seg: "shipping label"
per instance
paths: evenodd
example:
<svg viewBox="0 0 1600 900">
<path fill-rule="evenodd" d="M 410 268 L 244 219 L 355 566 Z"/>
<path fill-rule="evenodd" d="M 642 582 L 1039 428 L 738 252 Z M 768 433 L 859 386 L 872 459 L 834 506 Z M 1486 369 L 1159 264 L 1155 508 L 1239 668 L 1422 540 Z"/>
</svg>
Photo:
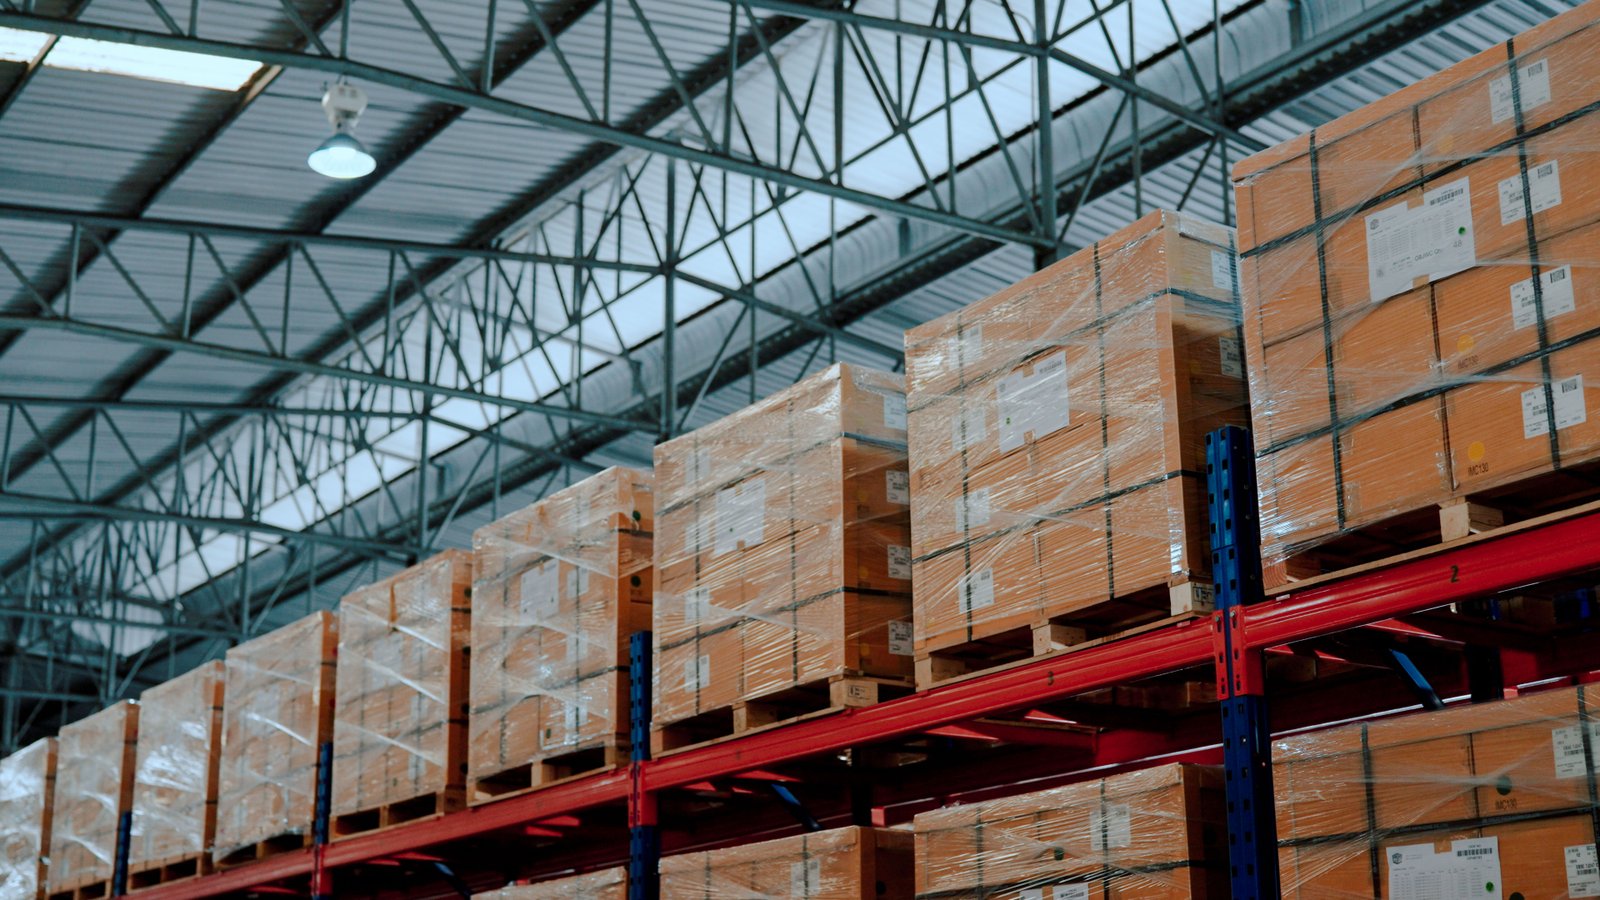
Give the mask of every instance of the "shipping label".
<svg viewBox="0 0 1600 900">
<path fill-rule="evenodd" d="M 794 898 L 808 898 L 820 896 L 821 888 L 821 858 L 811 858 L 801 861 L 792 863 L 790 867 L 790 888 L 789 897 Z"/>
<path fill-rule="evenodd" d="M 1232 293 L 1235 289 L 1235 259 L 1232 253 L 1218 250 L 1211 250 L 1211 275 L 1214 288 Z"/>
<path fill-rule="evenodd" d="M 1526 112 L 1551 101 L 1551 87 L 1549 67 L 1547 57 L 1516 67 L 1521 109 Z M 1493 123 L 1497 124 L 1513 118 L 1516 108 L 1510 75 L 1506 74 L 1491 80 L 1489 84 L 1491 118 Z"/>
<path fill-rule="evenodd" d="M 909 505 L 909 472 L 892 470 L 886 473 L 886 498 L 888 502 L 903 505 Z"/>
<path fill-rule="evenodd" d="M 1586 422 L 1586 409 L 1582 374 L 1557 381 L 1550 385 L 1550 394 L 1554 401 L 1554 417 L 1557 430 Z M 1525 438 L 1530 439 L 1548 434 L 1549 418 L 1544 384 L 1522 392 L 1521 399 Z"/>
<path fill-rule="evenodd" d="M 958 611 L 964 615 L 969 615 L 978 610 L 994 604 L 994 578 L 992 569 L 983 569 L 963 575 L 958 581 L 957 588 Z"/>
<path fill-rule="evenodd" d="M 990 522 L 991 513 L 990 492 L 988 488 L 983 488 L 955 499 L 956 530 L 965 532 L 985 526 Z"/>
<path fill-rule="evenodd" d="M 1105 803 L 1103 809 L 1091 811 L 1090 824 L 1091 849 L 1098 852 L 1110 849 L 1131 847 L 1133 843 L 1131 827 L 1131 809 L 1127 804 Z"/>
<path fill-rule="evenodd" d="M 1085 884 L 1072 884 L 1054 885 L 1047 888 L 1027 888 L 1022 890 L 1019 900 L 1089 900 L 1089 886 Z"/>
<path fill-rule="evenodd" d="M 902 620 L 891 620 L 888 624 L 888 646 L 890 654 L 904 656 L 914 656 L 914 622 Z"/>
<path fill-rule="evenodd" d="M 986 420 L 984 408 L 981 404 L 974 404 L 951 418 L 953 448 L 958 453 L 982 442 L 985 436 Z"/>
<path fill-rule="evenodd" d="M 1540 276 L 1540 296 L 1547 321 L 1561 315 L 1575 311 L 1575 297 L 1570 264 L 1544 272 Z M 1536 325 L 1538 318 L 1538 307 L 1535 296 L 1533 279 L 1531 277 L 1511 285 L 1510 292 L 1514 328 L 1519 329 Z"/>
<path fill-rule="evenodd" d="M 1437 853 L 1432 843 L 1384 848 L 1389 861 L 1389 897 L 1393 900 L 1432 900 L 1446 898 L 1497 898 L 1501 896 L 1501 871 L 1497 837 L 1454 840 L 1448 850 Z"/>
<path fill-rule="evenodd" d="M 1414 208 L 1402 203 L 1369 214 L 1365 220 L 1369 266 L 1369 289 L 1374 303 L 1409 290 L 1418 277 L 1434 281 L 1476 265 L 1475 242 L 1471 211 L 1469 178 L 1463 177 L 1424 194 L 1423 202 Z"/>
<path fill-rule="evenodd" d="M 1245 373 L 1240 343 L 1237 338 L 1224 336 L 1219 338 L 1220 358 L 1220 370 L 1223 375 L 1235 378 L 1245 378 Z"/>
<path fill-rule="evenodd" d="M 910 580 L 912 576 L 911 550 L 909 546 L 901 546 L 891 545 L 887 547 L 888 567 L 889 578 Z"/>
<path fill-rule="evenodd" d="M 545 622 L 553 620 L 559 612 L 559 563 L 554 560 L 547 560 L 521 573 L 519 584 L 520 612 L 524 619 L 534 622 Z"/>
<path fill-rule="evenodd" d="M 1571 898 L 1600 897 L 1600 859 L 1597 859 L 1597 849 L 1594 843 L 1564 847 L 1564 852 L 1567 880 L 1567 896 Z"/>
<path fill-rule="evenodd" d="M 1022 447 L 1030 433 L 1035 441 L 1066 426 L 1070 423 L 1066 358 L 1063 350 L 1037 360 L 1032 373 L 1014 372 L 999 381 L 996 387 L 1000 452 L 1006 452 Z"/>
<path fill-rule="evenodd" d="M 1577 724 L 1552 730 L 1552 741 L 1554 756 L 1554 765 L 1556 777 L 1560 779 L 1582 778 L 1586 776 L 1585 757 L 1582 735 Z M 1600 764 L 1600 723 L 1590 723 L 1589 728 L 1591 751 L 1596 757 L 1595 762 Z M 1595 765 L 1596 770 L 1600 772 L 1600 765 Z"/>
<path fill-rule="evenodd" d="M 903 394 L 887 393 L 883 395 L 883 422 L 885 427 L 894 430 L 905 430 L 907 426 L 907 416 L 906 399 Z"/>
<path fill-rule="evenodd" d="M 1528 167 L 1527 198 L 1524 197 L 1523 182 L 1521 174 L 1499 181 L 1498 188 L 1502 225 L 1507 225 L 1526 218 L 1526 201 L 1531 201 L 1535 214 L 1557 206 L 1562 202 L 1558 163 L 1555 159 Z"/>
<path fill-rule="evenodd" d="M 689 691 L 696 691 L 710 686 L 711 666 L 711 660 L 709 655 L 700 655 L 686 660 L 684 664 L 684 690 Z"/>
<path fill-rule="evenodd" d="M 763 540 L 765 509 L 765 480 L 757 478 L 718 492 L 716 499 L 716 530 L 713 552 L 717 557 L 737 550 L 741 544 L 748 547 L 758 544 Z"/>
</svg>

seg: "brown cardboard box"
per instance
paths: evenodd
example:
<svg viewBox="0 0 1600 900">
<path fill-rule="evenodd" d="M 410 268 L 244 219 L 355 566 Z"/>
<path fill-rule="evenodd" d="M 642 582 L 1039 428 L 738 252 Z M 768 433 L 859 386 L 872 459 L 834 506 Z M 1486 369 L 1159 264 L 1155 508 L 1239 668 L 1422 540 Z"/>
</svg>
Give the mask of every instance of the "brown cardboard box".
<svg viewBox="0 0 1600 900">
<path fill-rule="evenodd" d="M 141 694 L 129 847 L 130 886 L 141 886 L 141 872 L 165 862 L 202 857 L 210 851 L 215 838 L 224 697 L 225 672 L 222 661 L 211 661 Z"/>
<path fill-rule="evenodd" d="M 51 894 L 112 879 L 116 862 L 120 817 L 131 808 L 133 776 L 139 727 L 139 707 L 134 701 L 124 700 L 61 728 L 58 738 L 58 758 L 51 826 L 48 884 Z"/>
<path fill-rule="evenodd" d="M 468 765 L 474 802 L 535 783 L 523 773 L 578 752 L 623 746 L 626 741 L 628 639 L 633 632 L 650 628 L 653 590 L 652 545 L 655 523 L 654 479 L 650 474 L 614 466 L 475 531 L 472 601 L 472 647 Z"/>
<path fill-rule="evenodd" d="M 1326 126 L 1240 162 L 1234 174 L 1240 213 L 1246 356 L 1251 375 L 1252 418 L 1260 460 L 1265 553 L 1270 567 L 1314 543 L 1385 519 L 1594 459 L 1600 435 L 1588 433 L 1586 405 L 1568 397 L 1562 426 L 1523 427 L 1525 402 L 1531 419 L 1550 404 L 1546 384 L 1586 371 L 1589 339 L 1600 324 L 1594 275 L 1600 215 L 1600 116 L 1588 107 L 1593 97 L 1569 79 L 1594 71 L 1600 40 L 1600 9 L 1589 3 Z M 1367 449 L 1326 455 L 1300 444 L 1329 432 L 1339 447 L 1373 415 L 1397 405 L 1431 404 L 1444 393 L 1440 424 L 1416 421 L 1418 441 L 1393 420 L 1383 433 L 1357 438 Z M 1307 484 L 1267 475 L 1302 468 Z M 1325 477 L 1308 469 L 1314 456 L 1332 469 Z M 1351 462 L 1363 465 L 1353 497 Z M 1300 445 L 1292 460 L 1268 461 Z"/>
<path fill-rule="evenodd" d="M 796 900 L 910 900 L 913 896 L 912 837 L 905 832 L 856 827 L 847 827 L 710 851 L 666 856 L 660 862 L 660 900 L 715 900 L 719 898 L 769 897 Z"/>
<path fill-rule="evenodd" d="M 1181 483 L 1204 468 L 1204 434 L 1222 425 L 1242 423 L 1246 408 L 1234 287 L 1232 231 L 1172 213 L 1153 213 L 1100 243 L 973 305 L 907 332 L 907 352 L 917 652 L 928 652 L 1000 634 L 1039 619 L 1067 614 L 1111 598 L 1151 591 L 1165 592 L 1170 584 L 1207 577 L 1204 497 Z"/>
<path fill-rule="evenodd" d="M 474 900 L 628 900 L 628 871 L 625 866 L 522 885 L 514 885 L 496 890 L 473 894 Z"/>
<path fill-rule="evenodd" d="M 1220 769 L 1175 763 L 1040 792 L 919 814 L 914 821 L 918 896 L 958 898 L 1021 897 L 1029 888 L 1051 897 L 1050 885 L 1091 884 L 1091 897 L 1223 897 L 1227 895 L 1225 816 Z"/>
<path fill-rule="evenodd" d="M 378 828 L 381 809 L 421 798 L 435 801 L 428 811 L 444 811 L 461 803 L 465 777 L 468 658 L 472 556 L 468 550 L 448 550 L 386 579 L 345 595 L 339 606 L 339 661 L 336 692 L 331 806 L 333 835 L 337 837 Z"/>
<path fill-rule="evenodd" d="M 333 711 L 339 634 L 337 617 L 330 611 L 320 611 L 228 650 L 225 663 L 223 734 L 215 857 L 222 863 L 254 858 L 254 845 L 286 836 L 308 842 L 315 814 L 315 795 L 321 744 L 333 741 Z"/>
<path fill-rule="evenodd" d="M 43 738 L 0 760 L 0 857 L 0 894 L 21 899 L 44 897 L 47 877 L 47 861 L 50 855 L 51 820 L 58 751 L 57 738 Z"/>
<path fill-rule="evenodd" d="M 656 467 L 662 474 L 662 540 L 656 544 L 657 596 L 654 633 L 656 648 L 655 722 L 664 725 L 840 675 L 909 676 L 910 657 L 889 652 L 889 622 L 910 620 L 911 546 L 908 522 L 911 491 L 906 474 L 904 400 L 899 377 L 839 364 L 718 422 L 656 447 Z"/>
</svg>

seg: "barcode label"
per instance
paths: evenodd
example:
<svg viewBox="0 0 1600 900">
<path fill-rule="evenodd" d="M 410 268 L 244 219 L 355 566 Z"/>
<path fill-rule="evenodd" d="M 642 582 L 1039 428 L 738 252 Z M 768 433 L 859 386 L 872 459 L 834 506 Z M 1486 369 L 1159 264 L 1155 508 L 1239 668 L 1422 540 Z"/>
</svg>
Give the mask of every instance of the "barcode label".
<svg viewBox="0 0 1600 900">
<path fill-rule="evenodd" d="M 1497 837 L 1453 841 L 1448 852 L 1436 852 L 1432 843 L 1383 848 L 1389 863 L 1388 896 L 1394 900 L 1437 900 L 1441 898 L 1484 898 L 1490 900 L 1500 897 L 1501 877 Z"/>
<path fill-rule="evenodd" d="M 1526 217 L 1528 201 L 1532 203 L 1533 212 L 1538 213 L 1559 205 L 1562 201 L 1558 161 L 1552 160 L 1531 168 L 1528 172 L 1526 190 L 1521 174 L 1503 180 L 1498 184 L 1501 218 L 1502 225 L 1509 225 Z"/>
<path fill-rule="evenodd" d="M 903 505 L 909 504 L 909 476 L 907 472 L 890 470 L 886 474 L 886 498 L 888 502 Z"/>
<path fill-rule="evenodd" d="M 1542 303 L 1546 321 L 1561 315 L 1575 311 L 1575 295 L 1570 264 L 1540 274 L 1541 289 L 1536 303 L 1533 278 L 1528 278 L 1513 284 L 1510 289 L 1513 322 L 1514 328 L 1519 329 L 1534 326 L 1538 320 L 1538 306 Z"/>
<path fill-rule="evenodd" d="M 957 588 L 958 611 L 964 615 L 969 615 L 977 610 L 993 605 L 995 599 L 994 592 L 994 572 L 988 568 L 962 576 L 958 581 Z"/>
<path fill-rule="evenodd" d="M 1600 859 L 1597 859 L 1597 849 L 1595 844 L 1590 843 L 1565 847 L 1564 851 L 1567 879 L 1567 896 L 1574 898 L 1600 897 Z"/>
<path fill-rule="evenodd" d="M 1555 425 L 1558 430 L 1584 423 L 1587 417 L 1582 375 L 1575 375 L 1554 383 L 1550 389 L 1554 402 L 1554 413 Z M 1525 438 L 1531 439 L 1549 434 L 1549 414 L 1544 386 L 1540 385 L 1523 392 L 1521 396 Z"/>
<path fill-rule="evenodd" d="M 1542 58 L 1517 68 L 1517 85 L 1519 97 L 1513 95 L 1511 78 L 1509 74 L 1491 80 L 1489 86 L 1492 123 L 1497 124 L 1513 118 L 1516 110 L 1516 100 L 1520 100 L 1521 109 L 1526 112 L 1551 101 L 1551 85 L 1547 59 Z"/>
<path fill-rule="evenodd" d="M 888 576 L 894 579 L 909 580 L 912 576 L 911 549 L 907 546 L 900 546 L 890 545 L 887 550 L 888 566 Z"/>
<path fill-rule="evenodd" d="M 888 623 L 888 647 L 891 655 L 914 656 L 914 622 L 901 620 L 893 620 Z"/>
</svg>

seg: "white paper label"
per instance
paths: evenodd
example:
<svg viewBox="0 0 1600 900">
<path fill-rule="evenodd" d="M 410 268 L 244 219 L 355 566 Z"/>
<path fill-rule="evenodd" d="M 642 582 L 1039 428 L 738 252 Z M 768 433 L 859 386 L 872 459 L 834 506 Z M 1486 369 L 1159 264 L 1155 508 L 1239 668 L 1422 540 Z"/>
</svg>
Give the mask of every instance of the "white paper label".
<svg viewBox="0 0 1600 900">
<path fill-rule="evenodd" d="M 1243 378 L 1245 375 L 1240 344 L 1238 338 L 1228 337 L 1220 337 L 1219 341 L 1221 373 L 1225 376 L 1237 378 Z"/>
<path fill-rule="evenodd" d="M 574 570 L 574 582 L 575 598 L 580 597 L 587 592 L 588 588 L 589 574 L 588 570 L 579 564 Z"/>
<path fill-rule="evenodd" d="M 1131 819 L 1131 808 L 1125 804 L 1106 803 L 1102 810 L 1091 811 L 1090 828 L 1091 850 L 1098 851 L 1132 846 Z"/>
<path fill-rule="evenodd" d="M 1370 214 L 1365 218 L 1369 268 L 1369 285 L 1372 303 L 1408 291 L 1419 276 L 1434 281 L 1476 265 L 1475 242 L 1471 212 L 1469 179 L 1464 177 L 1425 193 L 1422 204 L 1412 208 L 1403 203 Z"/>
<path fill-rule="evenodd" d="M 990 522 L 991 509 L 989 488 L 984 488 L 955 499 L 956 530 L 963 532 L 986 525 Z"/>
<path fill-rule="evenodd" d="M 1530 167 L 1528 171 L 1528 199 L 1532 201 L 1534 213 L 1539 213 L 1562 203 L 1558 162 L 1551 160 Z M 1502 226 L 1524 219 L 1526 214 L 1521 174 L 1498 182 Z"/>
<path fill-rule="evenodd" d="M 713 465 L 712 454 L 709 447 L 698 447 L 691 456 L 691 470 L 688 474 L 689 483 L 695 487 L 711 479 Z"/>
<path fill-rule="evenodd" d="M 821 858 L 814 858 L 790 864 L 790 898 L 810 898 L 821 890 Z"/>
<path fill-rule="evenodd" d="M 1548 60 L 1542 58 L 1517 68 L 1517 76 L 1521 105 L 1524 112 L 1550 102 L 1551 94 Z M 1492 122 L 1496 124 L 1514 117 L 1515 107 L 1510 75 L 1506 74 L 1492 80 L 1489 85 Z"/>
<path fill-rule="evenodd" d="M 1590 843 L 1564 847 L 1564 852 L 1568 886 L 1567 895 L 1572 898 L 1600 897 L 1600 858 L 1597 858 L 1596 844 Z"/>
<path fill-rule="evenodd" d="M 563 715 L 565 729 L 569 735 L 576 735 L 587 721 L 587 711 L 584 705 L 578 702 L 564 703 Z"/>
<path fill-rule="evenodd" d="M 985 569 L 962 576 L 957 582 L 958 610 L 964 615 L 992 605 L 994 601 L 994 581 L 992 569 Z"/>
<path fill-rule="evenodd" d="M 890 470 L 886 474 L 886 498 L 888 502 L 898 504 L 909 504 L 909 476 L 908 472 Z"/>
<path fill-rule="evenodd" d="M 981 323 L 964 327 L 960 333 L 952 339 L 952 363 L 961 364 L 973 364 L 981 357 L 983 343 Z"/>
<path fill-rule="evenodd" d="M 1007 452 L 1022 446 L 1030 433 L 1035 441 L 1069 425 L 1068 385 L 1065 352 L 1057 352 L 1035 362 L 1032 373 L 1015 372 L 999 380 L 996 388 L 1000 451 Z"/>
<path fill-rule="evenodd" d="M 1570 265 L 1564 265 L 1559 268 L 1540 273 L 1541 295 L 1546 321 L 1557 316 L 1575 311 L 1575 297 Z M 1535 325 L 1537 321 L 1537 310 L 1532 277 L 1511 285 L 1510 292 L 1514 328 L 1519 329 Z"/>
<path fill-rule="evenodd" d="M 568 660 L 577 661 L 581 660 L 585 649 L 586 642 L 582 631 L 573 631 L 566 634 L 565 639 Z"/>
<path fill-rule="evenodd" d="M 1582 736 L 1578 725 L 1552 729 L 1552 740 L 1556 777 L 1562 779 L 1586 777 L 1585 760 Z M 1589 727 L 1591 746 L 1595 754 L 1600 758 L 1600 723 L 1591 723 Z"/>
<path fill-rule="evenodd" d="M 711 601 L 709 588 L 703 587 L 696 587 L 687 592 L 684 597 L 685 621 L 690 624 L 696 624 L 709 619 L 711 610 Z"/>
<path fill-rule="evenodd" d="M 905 430 L 907 425 L 906 399 L 904 395 L 898 394 L 884 394 L 883 399 L 883 422 L 885 427 L 894 430 Z"/>
<path fill-rule="evenodd" d="M 1411 845 L 1386 848 L 1390 863 L 1388 896 L 1394 900 L 1419 900 L 1481 898 L 1496 898 L 1500 897 L 1501 877 L 1497 837 L 1455 840 L 1448 851 L 1436 853 L 1432 844 Z"/>
<path fill-rule="evenodd" d="M 1068 885 L 1055 885 L 1048 888 L 1049 893 L 1043 888 L 1031 888 L 1023 889 L 1018 900 L 1088 900 L 1089 896 L 1088 884 L 1070 884 Z"/>
<path fill-rule="evenodd" d="M 709 655 L 701 655 L 696 658 L 687 659 L 684 663 L 684 689 L 688 691 L 697 691 L 710 685 L 710 679 L 711 661 Z"/>
<path fill-rule="evenodd" d="M 888 647 L 891 655 L 914 656 L 914 627 L 912 621 L 892 620 L 888 622 Z"/>
<path fill-rule="evenodd" d="M 520 610 L 523 617 L 534 622 L 543 622 L 553 619 L 559 611 L 559 564 L 554 560 L 548 560 L 523 572 L 519 580 Z"/>
<path fill-rule="evenodd" d="M 888 574 L 890 578 L 909 580 L 912 576 L 911 551 L 910 547 L 890 545 L 887 549 L 888 565 Z"/>
<path fill-rule="evenodd" d="M 951 419 L 952 431 L 952 441 L 955 451 L 959 452 L 978 444 L 984 439 L 986 425 L 984 408 L 978 404 L 963 410 Z"/>
<path fill-rule="evenodd" d="M 1215 288 L 1226 291 L 1231 292 L 1235 289 L 1234 272 L 1234 262 L 1232 254 L 1224 251 L 1215 250 L 1211 252 L 1211 276 Z"/>
<path fill-rule="evenodd" d="M 716 499 L 716 533 L 713 553 L 718 556 L 737 550 L 741 544 L 748 547 L 758 544 L 763 540 L 765 505 L 765 479 L 755 479 L 718 492 Z"/>
<path fill-rule="evenodd" d="M 1555 406 L 1555 422 L 1558 430 L 1587 421 L 1582 374 L 1552 383 L 1551 390 Z M 1525 438 L 1530 439 L 1548 434 L 1548 420 L 1544 386 L 1540 385 L 1523 392 L 1521 396 Z"/>
</svg>

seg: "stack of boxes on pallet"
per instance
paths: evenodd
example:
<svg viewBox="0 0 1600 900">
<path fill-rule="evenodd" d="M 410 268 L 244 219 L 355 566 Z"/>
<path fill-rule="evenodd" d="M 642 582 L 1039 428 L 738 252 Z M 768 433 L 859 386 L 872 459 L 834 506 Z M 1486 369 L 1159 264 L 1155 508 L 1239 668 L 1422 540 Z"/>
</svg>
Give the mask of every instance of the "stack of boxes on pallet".
<svg viewBox="0 0 1600 900">
<path fill-rule="evenodd" d="M 931 811 L 915 817 L 916 897 L 955 900 L 1006 897 L 1076 900 L 1080 898 L 1221 898 L 1228 897 L 1226 820 L 1221 771 L 1211 767 L 1173 764 L 1034 793 Z"/>
<path fill-rule="evenodd" d="M 1121 231 L 981 302 L 911 330 L 906 335 L 918 679 L 921 685 L 1209 605 L 1203 439 L 1215 427 L 1243 422 L 1246 410 L 1231 230 L 1172 213 L 1153 213 Z"/>
<path fill-rule="evenodd" d="M 0 761 L 0 896 L 22 900 L 37 900 L 45 895 L 47 869 L 46 864 L 50 851 L 51 823 L 58 752 L 57 738 L 42 738 Z"/>
<path fill-rule="evenodd" d="M 571 900 L 576 897 L 585 900 L 629 900 L 627 867 L 618 867 L 579 875 L 549 880 L 531 884 L 513 885 L 496 890 L 474 894 L 474 900 Z"/>
<path fill-rule="evenodd" d="M 136 702 L 124 700 L 62 728 L 59 734 L 57 765 L 49 843 L 48 894 L 51 900 L 81 900 L 111 896 L 122 818 L 130 812 L 140 709 Z"/>
<path fill-rule="evenodd" d="M 1273 754 L 1283 892 L 1286 897 L 1362 896 L 1367 897 L 1470 896 L 1543 898 L 1600 896 L 1600 865 L 1596 856 L 1597 777 L 1600 773 L 1600 726 L 1593 721 L 1594 690 L 1580 687 L 1538 693 L 1515 699 L 1314 732 L 1277 741 Z M 1436 894 L 1418 893 L 1433 884 Z"/>
<path fill-rule="evenodd" d="M 616 764 L 627 755 L 629 722 L 628 644 L 631 633 L 649 629 L 652 605 L 652 540 L 655 504 L 652 476 L 628 468 L 610 468 L 476 531 L 472 615 L 469 763 L 472 802 L 479 802 L 544 784 L 579 772 Z"/>
<path fill-rule="evenodd" d="M 319 766 L 323 745 L 332 740 L 338 624 L 335 615 L 323 610 L 233 648 L 227 652 L 222 760 L 219 781 L 215 861 L 221 865 L 240 863 L 311 844 Z"/>
<path fill-rule="evenodd" d="M 1377 102 L 1242 162 L 1236 169 L 1246 335 L 1269 586 L 1380 554 L 1425 535 L 1453 537 L 1499 521 L 1501 504 L 1525 513 L 1593 491 L 1588 465 L 1600 450 L 1600 417 L 1590 417 L 1588 396 L 1600 386 L 1600 271 L 1592 244 L 1600 232 L 1600 201 L 1594 169 L 1600 158 L 1600 124 L 1593 93 L 1594 60 L 1600 57 L 1600 8 L 1590 3 Z M 1487 505 L 1439 523 L 1436 507 L 1471 499 Z"/>
<path fill-rule="evenodd" d="M 869 703 L 910 683 L 911 568 L 904 393 L 899 376 L 839 364 L 701 429 L 656 446 L 660 528 L 656 543 L 654 750 L 666 750 L 820 710 Z"/>
<path fill-rule="evenodd" d="M 215 838 L 225 676 L 224 663 L 215 660 L 142 693 L 139 703 L 139 731 L 133 780 L 132 810 L 128 856 L 130 890 L 209 872 L 209 853 Z"/>
<path fill-rule="evenodd" d="M 907 832 L 858 827 L 846 827 L 711 851 L 680 854 L 664 858 L 660 864 L 660 897 L 664 900 L 718 900 L 722 898 L 776 897 L 812 900 L 912 900 L 912 836 Z"/>
<path fill-rule="evenodd" d="M 330 836 L 340 838 L 439 814 L 464 806 L 468 652 L 472 555 L 466 551 L 452 550 L 346 595 L 339 604 L 338 649 L 334 710 L 330 818 Z"/>
</svg>

